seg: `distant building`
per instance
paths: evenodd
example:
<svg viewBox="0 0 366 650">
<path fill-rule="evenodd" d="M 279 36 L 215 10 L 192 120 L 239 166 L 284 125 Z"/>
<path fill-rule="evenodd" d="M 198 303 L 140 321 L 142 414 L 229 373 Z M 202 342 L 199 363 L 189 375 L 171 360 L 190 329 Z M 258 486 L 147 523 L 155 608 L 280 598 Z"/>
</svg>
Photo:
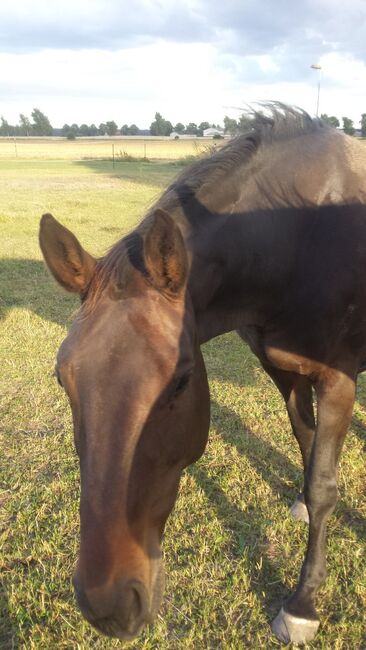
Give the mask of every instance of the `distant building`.
<svg viewBox="0 0 366 650">
<path fill-rule="evenodd" d="M 224 130 L 219 128 L 210 127 L 210 128 L 204 130 L 203 133 L 203 137 L 212 138 L 215 136 L 219 136 L 223 137 L 224 135 Z"/>
</svg>

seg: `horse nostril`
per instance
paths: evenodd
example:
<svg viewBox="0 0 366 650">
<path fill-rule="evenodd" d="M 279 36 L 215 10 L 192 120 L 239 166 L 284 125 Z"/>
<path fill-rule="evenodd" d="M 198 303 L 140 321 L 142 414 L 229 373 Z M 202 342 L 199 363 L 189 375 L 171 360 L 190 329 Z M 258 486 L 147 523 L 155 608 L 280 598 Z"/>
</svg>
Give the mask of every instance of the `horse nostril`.
<svg viewBox="0 0 366 650">
<path fill-rule="evenodd" d="M 142 599 L 138 591 L 135 586 L 132 586 L 129 593 L 127 611 L 129 611 L 126 628 L 129 633 L 134 634 L 136 629 L 141 626 L 144 621 L 144 609 Z"/>
</svg>

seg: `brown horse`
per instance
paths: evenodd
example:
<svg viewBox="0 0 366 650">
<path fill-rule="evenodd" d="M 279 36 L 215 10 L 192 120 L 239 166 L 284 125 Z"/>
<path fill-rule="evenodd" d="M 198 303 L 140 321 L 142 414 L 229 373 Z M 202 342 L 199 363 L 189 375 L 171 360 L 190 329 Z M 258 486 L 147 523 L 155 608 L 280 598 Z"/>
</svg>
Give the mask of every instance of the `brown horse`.
<svg viewBox="0 0 366 650">
<path fill-rule="evenodd" d="M 281 391 L 304 460 L 304 490 L 293 506 L 294 515 L 309 522 L 309 541 L 298 585 L 271 626 L 281 642 L 307 642 L 313 638 L 320 622 L 313 601 L 325 577 L 326 521 L 336 504 L 336 468 L 353 407 L 356 378 L 366 357 L 366 207 L 364 203 L 366 152 L 357 142 L 301 112 L 273 105 L 270 118 L 256 118 L 252 129 L 206 159 L 198 161 L 182 173 L 132 233 L 117 243 L 103 259 L 96 260 L 83 249 L 73 234 L 48 214 L 41 220 L 40 243 L 48 267 L 62 287 L 80 294 L 83 305 L 58 353 L 56 372 L 70 400 L 81 473 L 81 543 L 73 585 L 83 616 L 106 635 L 129 639 L 156 616 L 163 593 L 163 567 L 160 544 L 165 523 L 176 499 L 181 470 L 203 454 L 209 429 L 209 393 L 200 344 L 222 333 L 238 329 Z M 317 396 L 317 420 L 313 413 L 312 386 Z"/>
</svg>

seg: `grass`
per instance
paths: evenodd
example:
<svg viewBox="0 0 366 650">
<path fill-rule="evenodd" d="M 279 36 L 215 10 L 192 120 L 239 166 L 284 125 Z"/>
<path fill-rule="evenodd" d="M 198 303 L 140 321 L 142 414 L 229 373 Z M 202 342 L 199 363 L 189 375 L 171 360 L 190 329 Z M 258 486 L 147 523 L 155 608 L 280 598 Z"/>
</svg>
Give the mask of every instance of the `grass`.
<svg viewBox="0 0 366 650">
<path fill-rule="evenodd" d="M 119 163 L 113 171 L 110 163 L 20 159 L 0 162 L 1 297 L 0 374 L 1 415 L 0 452 L 0 648 L 36 650 L 121 648 L 121 642 L 100 637 L 82 620 L 75 605 L 70 580 L 78 546 L 78 465 L 73 446 L 72 424 L 67 401 L 52 376 L 55 354 L 78 302 L 56 286 L 43 267 L 36 237 L 40 213 L 50 211 L 77 234 L 85 246 L 98 255 L 133 226 L 180 167 L 165 162 L 145 163 Z M 164 546 L 167 569 L 167 582 L 164 603 L 157 622 L 128 647 L 134 650 L 199 650 L 218 648 L 225 650 L 280 648 L 279 642 L 270 634 L 269 624 L 286 596 L 296 583 L 306 543 L 306 527 L 290 518 L 288 508 L 301 484 L 300 458 L 280 396 L 253 356 L 234 333 L 209 342 L 204 347 L 212 398 L 212 423 L 208 447 L 202 459 L 183 474 L 178 502 L 167 526 Z M 339 477 L 340 496 L 337 508 L 329 523 L 328 579 L 317 600 L 323 626 L 310 648 L 343 650 L 366 648 L 365 515 L 366 380 L 361 377 L 351 431 L 346 441 Z"/>
<path fill-rule="evenodd" d="M 110 138 L 93 140 L 78 138 L 72 141 L 65 140 L 43 139 L 38 140 L 30 139 L 15 140 L 11 138 L 7 139 L 0 139 L 0 160 L 73 160 L 98 159 L 108 159 L 112 157 L 114 148 L 114 154 L 117 159 L 130 156 L 137 158 L 160 159 L 174 160 L 188 156 L 196 155 L 207 147 L 207 141 L 199 139 L 185 140 L 154 139 L 150 138 L 144 139 L 136 139 Z"/>
</svg>

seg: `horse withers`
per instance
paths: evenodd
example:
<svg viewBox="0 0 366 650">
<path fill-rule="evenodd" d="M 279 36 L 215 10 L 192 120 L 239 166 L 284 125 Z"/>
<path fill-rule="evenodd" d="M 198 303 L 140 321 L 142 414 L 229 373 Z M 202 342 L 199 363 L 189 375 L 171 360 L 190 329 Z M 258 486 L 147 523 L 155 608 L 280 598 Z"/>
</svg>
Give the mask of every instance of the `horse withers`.
<svg viewBox="0 0 366 650">
<path fill-rule="evenodd" d="M 314 598 L 325 577 L 326 522 L 337 501 L 336 471 L 342 444 L 352 414 L 357 374 L 366 357 L 366 282 L 366 209 L 364 202 L 366 156 L 357 143 L 305 114 L 282 106 L 272 106 L 269 118 L 258 115 L 250 132 L 237 138 L 211 156 L 194 163 L 175 180 L 134 231 L 115 244 L 104 258 L 97 260 L 84 250 L 73 234 L 48 214 L 41 219 L 40 242 L 47 265 L 63 288 L 81 294 L 81 308 L 57 356 L 56 373 L 70 400 L 81 473 L 80 525 L 80 550 L 73 582 L 82 614 L 102 633 L 128 640 L 156 616 L 162 598 L 164 575 L 160 545 L 165 523 L 176 499 L 181 471 L 203 454 L 209 429 L 209 393 L 200 344 L 222 333 L 236 329 L 249 344 L 284 396 L 292 428 L 301 450 L 304 467 L 304 489 L 293 505 L 294 516 L 309 522 L 309 541 L 298 585 L 271 626 L 280 641 L 302 643 L 313 640 L 319 624 Z M 312 400 L 313 387 L 317 396 L 317 417 L 315 422 Z"/>
</svg>

